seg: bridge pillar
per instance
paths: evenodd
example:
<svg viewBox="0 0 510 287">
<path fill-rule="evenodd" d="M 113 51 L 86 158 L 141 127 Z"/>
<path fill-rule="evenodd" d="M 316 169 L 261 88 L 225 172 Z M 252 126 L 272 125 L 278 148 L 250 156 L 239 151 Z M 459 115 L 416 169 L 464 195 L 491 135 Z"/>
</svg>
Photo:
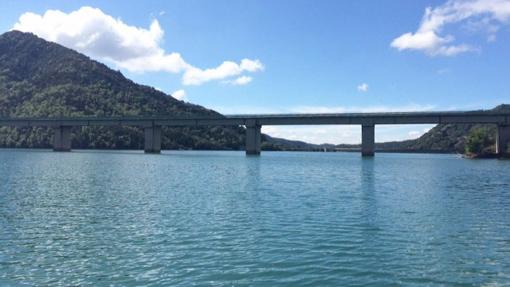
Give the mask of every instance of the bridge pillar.
<svg viewBox="0 0 510 287">
<path fill-rule="evenodd" d="M 500 156 L 507 154 L 510 142 L 510 125 L 498 125 L 497 130 L 496 151 L 496 153 Z"/>
<path fill-rule="evenodd" d="M 366 157 L 370 157 L 374 156 L 375 144 L 375 127 L 372 123 L 371 125 L 362 125 L 362 139 L 361 150 L 362 156 Z"/>
<path fill-rule="evenodd" d="M 71 126 L 58 126 L 54 128 L 54 137 L 53 150 L 56 151 L 70 151 L 71 149 Z"/>
<path fill-rule="evenodd" d="M 145 140 L 144 148 L 144 152 L 147 153 L 160 153 L 161 151 L 161 126 L 151 126 L 149 127 L 145 127 L 144 132 L 144 142 Z"/>
<path fill-rule="evenodd" d="M 260 155 L 261 149 L 261 126 L 256 124 L 252 125 L 247 125 L 246 128 L 246 143 L 245 145 L 246 155 Z"/>
</svg>

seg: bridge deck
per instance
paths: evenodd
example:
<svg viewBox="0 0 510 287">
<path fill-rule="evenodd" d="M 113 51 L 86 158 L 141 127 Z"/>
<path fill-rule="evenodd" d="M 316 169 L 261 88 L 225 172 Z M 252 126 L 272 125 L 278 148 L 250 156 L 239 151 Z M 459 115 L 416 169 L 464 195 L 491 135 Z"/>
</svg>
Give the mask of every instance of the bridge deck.
<svg viewBox="0 0 510 287">
<path fill-rule="evenodd" d="M 231 115 L 212 117 L 174 117 L 166 116 L 112 117 L 77 117 L 33 118 L 0 118 L 0 126 L 14 126 L 21 127 L 44 126 L 137 126 L 145 127 L 150 126 L 226 126 L 249 125 L 358 125 L 403 124 L 432 124 L 455 123 L 490 123 L 506 125 L 510 125 L 510 112 L 472 111 L 457 112 L 448 111 L 444 112 L 411 112 L 377 113 L 346 113 L 324 114 L 272 114 L 250 115 Z"/>
</svg>

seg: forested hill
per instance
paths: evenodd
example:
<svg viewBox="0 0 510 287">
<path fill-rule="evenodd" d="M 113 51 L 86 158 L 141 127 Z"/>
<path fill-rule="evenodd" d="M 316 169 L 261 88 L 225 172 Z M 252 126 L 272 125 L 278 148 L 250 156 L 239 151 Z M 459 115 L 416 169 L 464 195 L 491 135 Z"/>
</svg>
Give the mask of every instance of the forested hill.
<svg viewBox="0 0 510 287">
<path fill-rule="evenodd" d="M 46 41 L 30 33 L 12 31 L 0 35 L 0 117 L 16 117 L 31 116 L 35 117 L 58 116 L 132 116 L 136 115 L 197 116 L 222 116 L 218 113 L 200 106 L 183 102 L 151 87 L 137 84 L 123 76 L 119 71 L 115 71 L 100 63 L 84 55 L 55 43 Z M 225 128 L 220 126 L 212 128 L 163 128 L 162 148 L 174 149 L 178 148 L 189 149 L 241 149 L 244 145 L 244 128 L 240 127 Z M 141 129 L 133 127 L 85 127 L 73 129 L 73 148 L 143 148 L 143 135 Z M 0 147 L 51 147 L 52 131 L 46 128 L 34 128 L 29 131 L 4 127 L 0 129 Z M 274 145 L 263 136 L 264 147 L 273 149 L 286 148 L 280 145 Z"/>
</svg>

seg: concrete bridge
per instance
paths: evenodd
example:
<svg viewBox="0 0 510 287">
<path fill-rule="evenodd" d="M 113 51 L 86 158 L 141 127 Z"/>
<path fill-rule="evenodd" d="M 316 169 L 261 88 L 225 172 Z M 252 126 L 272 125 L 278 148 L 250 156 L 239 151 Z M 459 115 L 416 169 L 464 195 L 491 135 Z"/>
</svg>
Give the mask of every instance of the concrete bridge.
<svg viewBox="0 0 510 287">
<path fill-rule="evenodd" d="M 144 128 L 145 142 L 144 149 L 146 153 L 161 153 L 161 126 L 182 127 L 215 126 L 246 126 L 246 142 L 245 147 L 247 155 L 259 155 L 261 150 L 261 126 L 266 125 L 361 125 L 361 152 L 363 156 L 373 156 L 375 147 L 375 125 L 400 124 L 445 124 L 450 123 L 493 124 L 497 126 L 497 154 L 503 154 L 510 141 L 510 112 L 476 111 L 465 111 L 463 112 L 410 112 L 388 113 L 351 113 L 329 114 L 277 114 L 255 115 L 232 115 L 222 116 L 177 118 L 160 116 L 156 117 L 70 117 L 48 118 L 0 118 L 0 126 L 25 127 L 32 127 L 41 126 L 54 128 L 54 151 L 71 151 L 71 128 L 75 126 L 136 126 Z"/>
</svg>

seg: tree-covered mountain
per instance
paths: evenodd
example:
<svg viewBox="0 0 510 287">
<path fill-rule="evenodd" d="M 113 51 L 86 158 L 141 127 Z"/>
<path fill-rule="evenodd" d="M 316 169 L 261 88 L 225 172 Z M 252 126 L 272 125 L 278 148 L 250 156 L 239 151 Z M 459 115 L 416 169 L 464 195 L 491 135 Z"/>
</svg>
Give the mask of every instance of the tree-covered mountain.
<svg viewBox="0 0 510 287">
<path fill-rule="evenodd" d="M 127 116 L 150 115 L 181 116 L 222 116 L 216 112 L 197 105 L 183 102 L 151 87 L 137 84 L 123 76 L 119 71 L 115 71 L 100 63 L 84 55 L 55 43 L 46 41 L 32 34 L 12 31 L 0 35 L 0 117 L 41 117 L 64 116 Z M 162 147 L 166 149 L 228 149 L 235 150 L 244 148 L 244 127 L 181 128 L 171 128 L 163 127 Z M 143 147 L 143 130 L 135 127 L 77 127 L 73 129 L 72 148 L 132 148 L 139 149 Z M 51 147 L 52 131 L 46 128 L 23 129 L 0 127 L 0 147 Z M 278 143 L 274 145 L 263 135 L 263 146 L 268 149 L 281 149 L 286 147 Z M 286 143 L 292 146 L 292 140 Z"/>
</svg>

